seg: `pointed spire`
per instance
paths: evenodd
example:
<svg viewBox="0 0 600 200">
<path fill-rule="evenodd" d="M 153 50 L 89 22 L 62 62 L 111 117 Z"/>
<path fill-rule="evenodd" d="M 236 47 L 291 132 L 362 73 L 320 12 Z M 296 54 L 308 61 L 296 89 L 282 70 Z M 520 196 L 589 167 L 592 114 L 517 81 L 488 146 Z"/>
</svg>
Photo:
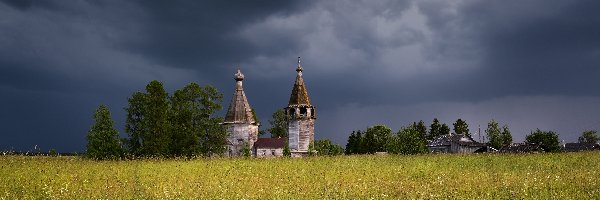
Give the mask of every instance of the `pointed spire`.
<svg viewBox="0 0 600 200">
<path fill-rule="evenodd" d="M 304 70 L 303 69 L 301 65 L 301 61 L 299 56 L 298 58 L 298 62 L 296 71 L 297 71 L 300 76 L 303 75 L 300 73 Z"/>
<path fill-rule="evenodd" d="M 300 57 L 298 57 L 298 63 L 296 71 L 298 72 L 294 86 L 292 92 L 288 105 L 288 106 L 293 105 L 305 105 L 310 106 L 311 104 L 309 96 L 302 77 L 302 73 L 303 69 L 300 62 Z"/>
<path fill-rule="evenodd" d="M 237 81 L 242 81 L 244 78 L 244 76 L 241 72 L 239 68 L 239 65 L 238 67 L 237 72 L 238 73 L 234 74 L 234 79 Z"/>
<path fill-rule="evenodd" d="M 236 88 L 227 112 L 225 118 L 224 123 L 243 123 L 256 124 L 254 117 L 252 113 L 252 109 L 249 104 L 242 86 L 242 82 L 244 78 L 244 76 L 241 72 L 238 65 L 237 73 L 234 74 L 234 78 L 236 82 Z"/>
</svg>

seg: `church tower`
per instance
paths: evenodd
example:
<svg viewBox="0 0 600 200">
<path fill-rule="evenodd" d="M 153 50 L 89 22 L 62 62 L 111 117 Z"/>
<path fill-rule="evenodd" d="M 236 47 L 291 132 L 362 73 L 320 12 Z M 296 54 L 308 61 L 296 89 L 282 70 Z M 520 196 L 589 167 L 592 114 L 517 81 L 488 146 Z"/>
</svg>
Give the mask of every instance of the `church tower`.
<svg viewBox="0 0 600 200">
<path fill-rule="evenodd" d="M 288 124 L 288 130 L 289 138 L 288 136 L 289 147 L 293 156 L 301 156 L 308 153 L 309 144 L 314 141 L 314 127 L 316 116 L 315 108 L 311 103 L 302 75 L 303 69 L 300 62 L 300 57 L 298 57 L 298 64 L 296 69 L 297 75 L 288 105 L 286 108 L 286 113 L 290 120 Z"/>
<path fill-rule="evenodd" d="M 258 129 L 259 125 L 256 121 L 243 89 L 242 83 L 244 76 L 239 69 L 234 76 L 236 82 L 235 91 L 223 123 L 229 135 L 228 140 L 227 150 L 226 154 L 230 156 L 240 156 L 245 145 L 248 145 L 248 148 L 252 148 L 258 137 Z"/>
</svg>

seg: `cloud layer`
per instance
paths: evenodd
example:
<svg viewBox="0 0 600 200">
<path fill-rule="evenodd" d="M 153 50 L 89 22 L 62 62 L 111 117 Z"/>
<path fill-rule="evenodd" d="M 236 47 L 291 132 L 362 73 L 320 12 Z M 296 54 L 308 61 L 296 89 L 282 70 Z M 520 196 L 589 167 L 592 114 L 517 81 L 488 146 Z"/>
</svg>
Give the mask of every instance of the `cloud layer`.
<svg viewBox="0 0 600 200">
<path fill-rule="evenodd" d="M 493 2 L 462 0 L 440 1 L 258 1 L 211 2 L 207 1 L 73 1 L 28 1 L 2 0 L 0 4 L 0 67 L 0 117 L 2 127 L 0 149 L 27 150 L 35 145 L 67 151 L 83 151 L 93 111 L 100 103 L 108 104 L 120 130 L 123 126 L 126 99 L 133 91 L 140 90 L 151 80 L 158 79 L 171 91 L 193 81 L 202 84 L 212 84 L 225 94 L 227 104 L 233 89 L 232 75 L 238 64 L 247 77 L 244 84 L 249 99 L 265 125 L 274 109 L 285 107 L 294 80 L 295 57 L 302 56 L 309 93 L 320 114 L 317 124 L 317 138 L 330 138 L 343 145 L 350 131 L 383 122 L 396 129 L 413 121 L 423 120 L 428 123 L 436 117 L 449 124 L 458 118 L 466 119 L 473 132 L 479 124 L 484 130 L 486 122 L 493 118 L 512 127 L 516 142 L 521 140 L 532 129 L 539 128 L 559 131 L 563 140 L 572 141 L 585 129 L 600 129 L 600 122 L 593 114 L 600 108 L 596 77 L 600 77 L 600 13 L 600 3 L 591 0 L 555 2 L 540 1 L 511 1 Z"/>
</svg>

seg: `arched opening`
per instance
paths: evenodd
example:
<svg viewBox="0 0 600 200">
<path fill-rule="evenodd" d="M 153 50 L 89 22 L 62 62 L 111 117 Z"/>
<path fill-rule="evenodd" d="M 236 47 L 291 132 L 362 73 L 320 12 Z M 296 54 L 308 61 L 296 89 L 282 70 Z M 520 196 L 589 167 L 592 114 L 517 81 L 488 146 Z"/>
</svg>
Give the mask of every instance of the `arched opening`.
<svg viewBox="0 0 600 200">
<path fill-rule="evenodd" d="M 307 112 L 307 109 L 303 107 L 301 108 L 300 109 L 300 116 L 306 116 Z"/>
<path fill-rule="evenodd" d="M 296 113 L 295 114 L 295 109 L 294 108 L 290 108 L 288 112 L 289 112 L 289 116 L 293 118 L 294 118 Z"/>
<path fill-rule="evenodd" d="M 313 117 L 313 119 L 316 115 L 314 108 L 311 108 L 310 112 L 311 110 L 311 117 Z"/>
</svg>

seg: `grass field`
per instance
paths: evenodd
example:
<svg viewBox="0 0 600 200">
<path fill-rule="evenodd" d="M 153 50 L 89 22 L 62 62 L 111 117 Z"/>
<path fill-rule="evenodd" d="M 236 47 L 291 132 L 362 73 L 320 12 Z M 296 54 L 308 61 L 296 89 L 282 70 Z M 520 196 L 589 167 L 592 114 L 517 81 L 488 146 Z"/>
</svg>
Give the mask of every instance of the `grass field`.
<svg viewBox="0 0 600 200">
<path fill-rule="evenodd" d="M 490 199 L 600 199 L 600 152 L 579 153 L 506 155 L 496 154 L 462 155 L 368 156 L 317 157 L 298 159 L 225 159 L 165 160 L 95 161 L 74 157 L 48 157 L 0 156 L 0 199 L 229 199 L 346 199 L 350 198 L 401 199 L 475 198 Z"/>
</svg>

